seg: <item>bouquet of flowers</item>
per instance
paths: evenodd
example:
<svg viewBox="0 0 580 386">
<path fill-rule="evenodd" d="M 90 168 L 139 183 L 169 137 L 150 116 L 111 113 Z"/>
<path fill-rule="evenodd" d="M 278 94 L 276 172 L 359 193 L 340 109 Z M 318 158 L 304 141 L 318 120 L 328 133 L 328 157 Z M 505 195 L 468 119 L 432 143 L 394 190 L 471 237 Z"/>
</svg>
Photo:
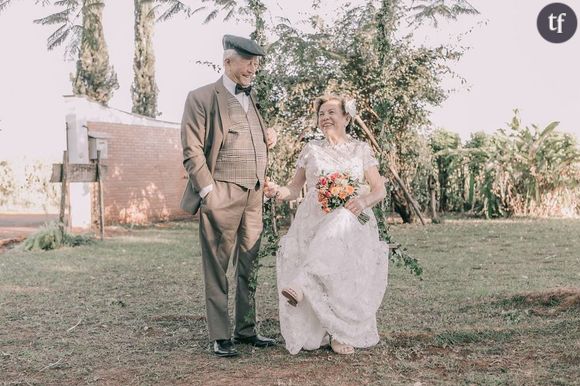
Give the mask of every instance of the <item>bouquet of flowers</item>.
<svg viewBox="0 0 580 386">
<path fill-rule="evenodd" d="M 320 202 L 322 210 L 326 213 L 328 213 L 337 208 L 342 207 L 350 200 L 356 196 L 360 189 L 360 182 L 347 173 L 334 172 L 329 174 L 324 174 L 319 177 L 317 185 L 318 193 L 318 201 Z M 358 217 L 359 223 L 364 224 L 370 219 L 368 215 L 362 212 Z"/>
</svg>

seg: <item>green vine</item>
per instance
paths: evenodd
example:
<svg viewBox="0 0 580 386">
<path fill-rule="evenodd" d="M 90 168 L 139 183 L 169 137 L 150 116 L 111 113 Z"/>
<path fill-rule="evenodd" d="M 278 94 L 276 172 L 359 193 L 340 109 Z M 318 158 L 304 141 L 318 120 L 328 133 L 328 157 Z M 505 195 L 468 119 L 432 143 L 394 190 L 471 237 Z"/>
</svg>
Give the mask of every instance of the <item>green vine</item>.
<svg viewBox="0 0 580 386">
<path fill-rule="evenodd" d="M 401 266 L 407 269 L 413 274 L 421 279 L 422 279 L 423 268 L 420 264 L 417 258 L 410 255 L 406 248 L 395 242 L 390 234 L 385 207 L 385 201 L 379 205 L 375 206 L 373 209 L 377 222 L 380 240 L 385 242 L 392 246 L 390 249 L 389 260 L 399 267 Z"/>
</svg>

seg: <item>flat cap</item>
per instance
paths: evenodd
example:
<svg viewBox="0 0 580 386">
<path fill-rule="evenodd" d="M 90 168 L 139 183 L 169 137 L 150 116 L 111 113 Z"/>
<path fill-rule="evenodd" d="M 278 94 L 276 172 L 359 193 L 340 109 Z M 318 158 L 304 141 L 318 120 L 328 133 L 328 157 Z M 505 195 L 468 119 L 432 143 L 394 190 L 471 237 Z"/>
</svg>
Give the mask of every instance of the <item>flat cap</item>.
<svg viewBox="0 0 580 386">
<path fill-rule="evenodd" d="M 242 37 L 231 35 L 225 34 L 222 41 L 224 50 L 228 49 L 232 49 L 236 50 L 239 54 L 247 56 L 264 56 L 265 52 L 255 41 Z"/>
</svg>

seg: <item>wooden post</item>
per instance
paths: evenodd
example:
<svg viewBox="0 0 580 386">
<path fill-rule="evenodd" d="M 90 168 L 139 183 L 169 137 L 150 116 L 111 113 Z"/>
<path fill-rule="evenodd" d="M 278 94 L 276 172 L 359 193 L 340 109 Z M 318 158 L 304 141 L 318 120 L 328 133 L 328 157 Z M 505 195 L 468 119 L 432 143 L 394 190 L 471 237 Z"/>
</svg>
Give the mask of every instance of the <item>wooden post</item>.
<svg viewBox="0 0 580 386">
<path fill-rule="evenodd" d="M 59 227 L 63 236 L 65 231 L 68 226 L 67 216 L 68 188 L 68 154 L 66 150 L 63 153 L 62 175 L 61 190 L 60 210 L 59 215 Z"/>
<path fill-rule="evenodd" d="M 104 240 L 104 207 L 103 184 L 102 179 L 101 156 L 101 151 L 97 149 L 97 170 L 98 196 L 99 222 L 100 240 Z"/>
<path fill-rule="evenodd" d="M 373 146 L 376 150 L 380 152 L 381 150 L 378 143 L 370 130 L 362 120 L 359 115 L 356 115 L 354 119 L 359 125 L 363 130 L 371 142 Z"/>
<path fill-rule="evenodd" d="M 439 221 L 438 219 L 436 205 L 437 207 L 436 198 L 436 183 L 435 178 L 434 176 L 430 174 L 428 178 L 428 188 L 430 192 L 430 199 L 431 215 L 433 223 L 438 223 Z"/>
<path fill-rule="evenodd" d="M 395 180 L 401 188 L 402 189 L 407 200 L 413 208 L 414 209 L 422 224 L 423 225 L 425 225 L 425 222 L 416 202 L 409 192 L 400 178 L 394 169 L 389 165 L 387 165 L 388 168 Z"/>
<path fill-rule="evenodd" d="M 389 163 L 387 165 L 388 169 L 393 176 L 395 180 L 402 190 L 407 200 L 414 210 L 421 221 L 422 225 L 425 225 L 425 222 L 420 211 L 416 202 L 413 198 L 396 172 Z M 371 142 L 376 151 L 380 153 L 381 151 L 380 147 L 373 134 L 362 120 L 359 115 L 356 115 L 354 119 L 361 127 Z"/>
<path fill-rule="evenodd" d="M 276 216 L 276 200 L 277 199 L 273 198 L 271 204 L 271 212 L 272 228 L 274 236 L 278 236 L 278 232 Z"/>
</svg>

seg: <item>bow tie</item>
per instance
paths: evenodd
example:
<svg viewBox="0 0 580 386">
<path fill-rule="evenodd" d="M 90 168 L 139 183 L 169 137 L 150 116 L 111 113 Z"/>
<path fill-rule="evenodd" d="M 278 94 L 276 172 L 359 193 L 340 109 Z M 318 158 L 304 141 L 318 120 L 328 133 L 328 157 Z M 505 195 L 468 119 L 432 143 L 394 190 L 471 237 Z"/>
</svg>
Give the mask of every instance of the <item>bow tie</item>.
<svg viewBox="0 0 580 386">
<path fill-rule="evenodd" d="M 246 87 L 241 86 L 240 84 L 236 84 L 235 91 L 235 93 L 236 95 L 242 92 L 243 92 L 248 96 L 250 95 L 252 87 L 251 85 Z"/>
</svg>

